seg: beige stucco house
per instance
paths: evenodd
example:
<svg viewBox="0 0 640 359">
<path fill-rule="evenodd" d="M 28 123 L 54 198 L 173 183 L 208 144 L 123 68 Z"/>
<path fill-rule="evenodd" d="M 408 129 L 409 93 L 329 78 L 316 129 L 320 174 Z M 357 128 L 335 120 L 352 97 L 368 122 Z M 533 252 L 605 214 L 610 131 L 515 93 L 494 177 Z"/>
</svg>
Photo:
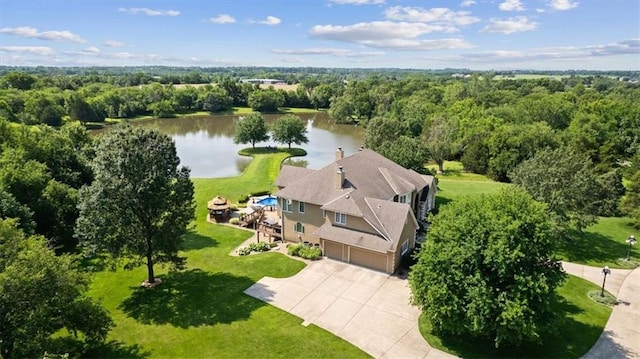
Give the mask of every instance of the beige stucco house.
<svg viewBox="0 0 640 359">
<path fill-rule="evenodd" d="M 276 181 L 279 191 L 275 194 L 279 199 L 278 211 L 282 220 L 282 238 L 288 242 L 304 242 L 321 247 L 324 255 L 331 258 L 372 268 L 389 273 L 395 272 L 399 266 L 401 257 L 415 247 L 415 237 L 418 226 L 417 219 L 423 219 L 434 206 L 436 187 L 433 176 L 423 175 L 403 167 L 369 149 L 363 149 L 345 158 L 342 148 L 336 151 L 336 161 L 321 169 L 316 170 L 284 165 Z"/>
</svg>

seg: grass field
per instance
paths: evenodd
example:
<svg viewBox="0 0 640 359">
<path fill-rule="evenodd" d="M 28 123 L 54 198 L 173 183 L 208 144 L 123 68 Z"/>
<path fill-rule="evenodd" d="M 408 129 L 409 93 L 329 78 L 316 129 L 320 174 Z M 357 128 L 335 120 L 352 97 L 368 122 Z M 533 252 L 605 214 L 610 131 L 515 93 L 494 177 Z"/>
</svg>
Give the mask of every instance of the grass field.
<svg viewBox="0 0 640 359">
<path fill-rule="evenodd" d="M 635 268 L 640 262 L 640 249 L 637 245 L 632 247 L 630 261 L 625 261 L 629 245 L 624 241 L 633 233 L 638 239 L 640 232 L 633 227 L 629 218 L 623 217 L 601 217 L 597 224 L 590 226 L 585 230 L 583 235 L 579 240 L 569 241 L 562 241 L 559 250 L 560 257 L 564 260 L 599 267 L 608 266 L 612 268 Z"/>
<path fill-rule="evenodd" d="M 612 268 L 633 268 L 640 264 L 640 249 L 637 245 L 632 248 L 630 261 L 620 260 L 625 258 L 629 247 L 625 241 L 632 233 L 636 238 L 640 238 L 640 232 L 632 227 L 630 219 L 625 217 L 601 217 L 597 224 L 588 227 L 580 238 L 572 241 L 558 241 L 558 256 L 563 260 L 588 265 L 601 267 L 606 265 Z M 443 205 L 461 198 L 493 193 L 512 185 L 492 181 L 485 176 L 469 173 L 462 171 L 462 165 L 458 162 L 445 162 L 445 174 L 438 176 L 438 192 L 436 200 L 437 205 Z M 428 165 L 429 168 L 434 169 L 436 165 Z"/>
<path fill-rule="evenodd" d="M 543 345 L 527 345 L 517 348 L 503 348 L 497 351 L 489 340 L 473 340 L 469 338 L 457 338 L 444 335 L 440 336 L 433 332 L 433 328 L 427 318 L 422 314 L 419 322 L 420 330 L 427 341 L 434 347 L 449 353 L 466 358 L 578 358 L 585 354 L 595 343 L 602 332 L 611 312 L 611 308 L 591 300 L 586 293 L 592 290 L 597 290 L 598 286 L 580 278 L 569 276 L 567 282 L 558 289 L 559 301 L 554 304 L 554 309 L 564 315 L 555 333 L 543 338 Z"/>
<path fill-rule="evenodd" d="M 109 336 L 107 344 L 86 353 L 84 357 L 117 358 L 249 358 L 256 357 L 300 358 L 360 358 L 368 356 L 347 342 L 316 326 L 302 326 L 299 318 L 244 294 L 243 291 L 264 276 L 285 277 L 293 275 L 304 267 L 304 263 L 276 253 L 268 253 L 243 257 L 233 257 L 228 254 L 250 236 L 250 232 L 206 222 L 206 202 L 219 193 L 232 199 L 243 193 L 255 192 L 271 188 L 281 161 L 290 155 L 287 150 L 268 156 L 259 150 L 253 152 L 255 157 L 245 172 L 238 177 L 218 179 L 194 179 L 197 211 L 193 234 L 188 234 L 182 254 L 188 259 L 186 271 L 172 272 L 157 267 L 157 273 L 164 283 L 151 290 L 140 289 L 140 284 L 146 276 L 145 268 L 138 268 L 132 271 L 99 272 L 95 276 L 90 292 L 93 297 L 100 298 L 111 314 L 116 324 Z"/>
</svg>

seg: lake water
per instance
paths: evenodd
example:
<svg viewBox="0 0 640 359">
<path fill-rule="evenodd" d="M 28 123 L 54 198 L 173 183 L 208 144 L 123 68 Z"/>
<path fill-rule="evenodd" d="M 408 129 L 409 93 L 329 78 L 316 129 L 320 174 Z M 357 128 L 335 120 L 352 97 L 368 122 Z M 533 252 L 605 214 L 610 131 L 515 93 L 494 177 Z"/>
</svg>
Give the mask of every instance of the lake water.
<svg viewBox="0 0 640 359">
<path fill-rule="evenodd" d="M 251 160 L 250 157 L 240 156 L 236 153 L 241 149 L 250 146 L 250 144 L 233 144 L 233 137 L 235 126 L 240 116 L 213 115 L 215 116 L 194 116 L 178 118 L 145 120 L 133 122 L 142 126 L 156 128 L 172 137 L 176 144 L 177 152 L 182 164 L 191 168 L 191 178 L 203 178 L 235 176 L 242 173 Z M 307 136 L 310 143 L 299 145 L 292 144 L 292 147 L 301 147 L 307 151 L 307 155 L 303 157 L 296 157 L 291 159 L 295 164 L 314 169 L 318 169 L 334 161 L 336 148 L 342 147 L 346 155 L 356 152 L 363 143 L 363 128 L 351 125 L 338 125 L 325 113 L 296 114 L 307 123 Z M 264 115 L 267 125 L 269 125 L 282 115 Z M 273 141 L 268 141 L 255 146 L 277 146 Z"/>
</svg>

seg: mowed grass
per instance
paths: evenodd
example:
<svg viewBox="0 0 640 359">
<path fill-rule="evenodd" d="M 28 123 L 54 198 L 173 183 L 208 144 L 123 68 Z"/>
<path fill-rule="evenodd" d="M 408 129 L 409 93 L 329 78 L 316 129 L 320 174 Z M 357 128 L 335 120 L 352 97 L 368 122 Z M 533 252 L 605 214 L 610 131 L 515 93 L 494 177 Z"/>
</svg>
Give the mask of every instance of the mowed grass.
<svg viewBox="0 0 640 359">
<path fill-rule="evenodd" d="M 433 331 L 433 327 L 425 315 L 420 315 L 419 326 L 422 334 L 432 346 L 449 353 L 466 358 L 578 358 L 588 352 L 598 339 L 611 313 L 611 308 L 591 300 L 588 296 L 589 291 L 598 289 L 598 286 L 580 278 L 569 275 L 565 284 L 558 288 L 557 292 L 559 297 L 552 307 L 563 317 L 556 327 L 556 332 L 541 339 L 543 344 L 537 345 L 531 344 L 513 348 L 505 348 L 495 349 L 491 340 L 475 340 L 465 337 L 458 338 L 447 335 L 439 335 Z"/>
<path fill-rule="evenodd" d="M 253 149 L 244 149 L 240 151 L 240 155 L 251 156 L 253 159 L 250 164 L 240 176 L 210 179 L 196 178 L 192 179 L 193 183 L 201 190 L 195 195 L 204 194 L 211 197 L 207 201 L 216 195 L 220 195 L 228 199 L 232 202 L 237 202 L 242 195 L 246 195 L 252 193 L 274 191 L 277 187 L 274 186 L 274 182 L 279 172 L 282 161 L 290 157 L 307 155 L 305 151 L 301 149 L 292 148 L 291 150 L 280 148 L 276 150 L 268 149 L 262 147 Z"/>
<path fill-rule="evenodd" d="M 640 261 L 640 249 L 637 244 L 631 248 L 631 260 L 627 262 L 626 257 L 630 245 L 624 241 L 631 235 L 640 238 L 640 232 L 632 226 L 631 218 L 626 217 L 600 217 L 598 223 L 587 228 L 579 240 L 567 241 L 561 241 L 558 253 L 562 260 L 599 267 L 608 266 L 612 268 L 634 268 Z"/>
<path fill-rule="evenodd" d="M 625 241 L 631 234 L 640 239 L 640 232 L 632 226 L 631 221 L 628 217 L 600 217 L 598 223 L 587 228 L 579 238 L 571 241 L 559 240 L 557 254 L 561 260 L 598 267 L 608 266 L 612 268 L 635 268 L 640 262 L 640 245 L 632 246 L 630 262 L 625 260 L 629 245 Z M 438 175 L 438 192 L 435 203 L 440 206 L 464 197 L 470 197 L 493 193 L 513 185 L 492 181 L 485 176 L 463 172 L 460 162 L 445 162 L 445 175 Z M 432 170 L 436 165 L 428 165 Z"/>
<path fill-rule="evenodd" d="M 141 289 L 140 284 L 146 277 L 146 266 L 129 271 L 104 271 L 96 274 L 90 292 L 93 297 L 99 298 L 111 314 L 116 326 L 110 333 L 106 344 L 85 353 L 83 357 L 116 358 L 270 358 L 327 358 L 331 357 L 350 358 L 368 357 L 366 353 L 328 332 L 313 325 L 306 327 L 301 325 L 301 319 L 242 293 L 264 276 L 285 277 L 293 275 L 304 268 L 305 264 L 277 253 L 268 253 L 243 257 L 233 257 L 228 254 L 250 236 L 251 232 L 206 222 L 206 202 L 218 194 L 236 199 L 240 194 L 270 189 L 283 159 L 300 151 L 284 151 L 268 154 L 255 149 L 255 157 L 244 173 L 238 177 L 218 179 L 194 179 L 197 214 L 193 232 L 187 236 L 184 250 L 181 254 L 187 258 L 186 270 L 172 272 L 157 266 L 156 273 L 163 283 L 152 289 Z"/>
</svg>

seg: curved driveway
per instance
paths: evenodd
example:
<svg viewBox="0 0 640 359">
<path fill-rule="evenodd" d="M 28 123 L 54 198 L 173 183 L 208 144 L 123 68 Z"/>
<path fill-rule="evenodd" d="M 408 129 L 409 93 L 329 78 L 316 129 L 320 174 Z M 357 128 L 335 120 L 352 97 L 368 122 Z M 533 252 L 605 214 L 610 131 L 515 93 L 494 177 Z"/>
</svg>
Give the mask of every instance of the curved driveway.
<svg viewBox="0 0 640 359">
<path fill-rule="evenodd" d="M 613 309 L 603 332 L 596 343 L 583 358 L 587 359 L 632 358 L 640 358 L 640 266 L 634 270 L 611 269 L 611 275 L 607 277 L 605 288 L 617 297 L 618 303 Z M 598 285 L 602 285 L 602 268 L 586 266 L 563 262 L 563 266 L 567 273 L 581 277 Z"/>
<path fill-rule="evenodd" d="M 456 358 L 429 346 L 420 333 L 418 327 L 419 309 L 410 303 L 410 291 L 407 280 L 372 270 L 325 258 L 310 263 L 307 267 L 294 276 L 286 278 L 276 278 L 264 277 L 244 292 L 304 319 L 303 325 L 315 324 L 350 342 L 375 358 Z"/>
<path fill-rule="evenodd" d="M 456 358 L 451 355 L 431 347 L 423 338 L 418 329 L 419 309 L 410 303 L 410 289 L 406 279 L 325 258 L 309 263 L 307 267 L 292 277 L 284 278 L 265 277 L 247 289 L 245 293 L 291 313 L 303 319 L 303 325 L 315 324 L 350 342 L 375 358 Z M 640 267 L 633 271 L 613 269 L 606 283 L 606 289 L 618 297 L 619 304 L 615 306 L 602 334 L 594 346 L 583 358 L 588 359 L 603 358 L 640 358 L 640 288 Z M 562 262 L 566 272 L 593 282 L 598 285 L 602 284 L 602 268 L 586 266 Z"/>
</svg>

